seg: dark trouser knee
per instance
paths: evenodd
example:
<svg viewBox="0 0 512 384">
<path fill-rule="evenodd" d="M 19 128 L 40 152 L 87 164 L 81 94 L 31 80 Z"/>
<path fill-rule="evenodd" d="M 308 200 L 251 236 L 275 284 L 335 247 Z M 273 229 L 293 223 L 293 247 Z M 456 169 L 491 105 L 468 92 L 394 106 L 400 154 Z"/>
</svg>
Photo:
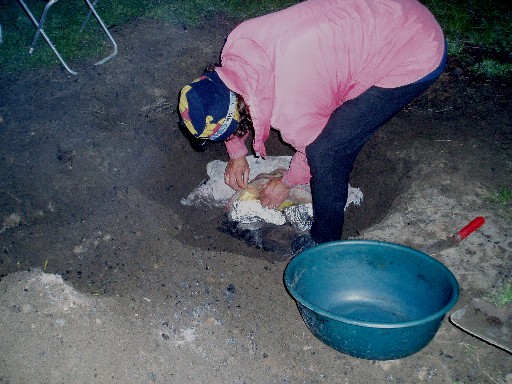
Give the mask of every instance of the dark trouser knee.
<svg viewBox="0 0 512 384">
<path fill-rule="evenodd" d="M 340 239 L 344 222 L 344 209 L 347 201 L 349 177 L 358 151 L 354 153 L 343 155 L 339 153 L 335 156 L 330 156 L 328 161 L 322 161 L 322 151 L 315 151 L 315 147 L 308 148 L 308 162 L 310 154 L 315 154 L 311 157 L 315 158 L 311 166 L 312 172 L 312 177 L 310 182 L 313 201 L 313 222 L 311 230 L 311 236 L 318 243 L 322 243 Z"/>
<path fill-rule="evenodd" d="M 317 139 L 306 148 L 306 154 L 312 175 L 311 184 L 313 207 L 313 223 L 310 236 L 318 243 L 340 240 L 344 223 L 344 209 L 347 201 L 349 176 L 352 170 L 353 164 L 360 150 L 378 128 L 383 125 L 432 84 L 435 79 L 429 79 L 429 81 L 416 83 L 397 88 L 388 89 L 373 87 L 358 97 L 345 103 L 333 113 L 324 129 Z"/>
</svg>

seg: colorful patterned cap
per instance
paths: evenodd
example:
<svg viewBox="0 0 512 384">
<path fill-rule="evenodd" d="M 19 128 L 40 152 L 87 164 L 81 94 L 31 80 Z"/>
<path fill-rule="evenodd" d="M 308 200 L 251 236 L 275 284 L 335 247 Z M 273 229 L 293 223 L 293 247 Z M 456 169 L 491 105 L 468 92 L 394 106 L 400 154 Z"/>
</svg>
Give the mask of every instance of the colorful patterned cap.
<svg viewBox="0 0 512 384">
<path fill-rule="evenodd" d="M 195 138 L 217 141 L 226 140 L 236 129 L 240 120 L 237 105 L 237 98 L 235 93 L 229 90 L 219 77 L 216 72 L 209 72 L 184 87 L 181 91 L 179 105 L 179 110 L 184 123 L 186 127 L 192 134 Z"/>
</svg>

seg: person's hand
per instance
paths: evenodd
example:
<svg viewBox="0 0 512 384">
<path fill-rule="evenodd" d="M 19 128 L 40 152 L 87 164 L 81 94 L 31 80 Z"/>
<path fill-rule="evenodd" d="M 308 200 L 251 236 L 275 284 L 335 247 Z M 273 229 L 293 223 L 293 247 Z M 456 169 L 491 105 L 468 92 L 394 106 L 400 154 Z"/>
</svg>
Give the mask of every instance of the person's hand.
<svg viewBox="0 0 512 384">
<path fill-rule="evenodd" d="M 250 169 L 247 161 L 245 157 L 243 157 L 236 159 L 230 159 L 227 164 L 224 176 L 224 180 L 226 184 L 235 190 L 240 191 L 238 190 L 246 189 L 249 176 Z"/>
<path fill-rule="evenodd" d="M 259 198 L 262 206 L 272 209 L 276 209 L 285 201 L 289 194 L 290 188 L 282 181 L 282 177 L 277 177 L 269 180 L 260 193 Z"/>
</svg>

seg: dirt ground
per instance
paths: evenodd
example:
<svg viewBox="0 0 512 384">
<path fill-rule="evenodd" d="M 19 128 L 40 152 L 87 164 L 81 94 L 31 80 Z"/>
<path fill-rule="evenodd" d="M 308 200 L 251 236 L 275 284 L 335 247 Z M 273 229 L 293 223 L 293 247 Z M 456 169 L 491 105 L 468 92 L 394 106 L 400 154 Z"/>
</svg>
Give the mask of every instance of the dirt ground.
<svg viewBox="0 0 512 384">
<path fill-rule="evenodd" d="M 177 127 L 177 98 L 180 87 L 199 75 L 205 66 L 217 60 L 225 37 L 234 24 L 219 17 L 212 21 L 215 30 L 192 29 L 145 20 L 111 30 L 120 47 L 118 57 L 97 68 L 86 62 L 71 63 L 80 73 L 73 77 L 57 64 L 54 68 L 0 76 L 0 384 L 12 383 L 512 383 L 512 355 L 459 330 L 446 317 L 437 335 L 428 346 L 413 356 L 393 361 L 370 361 L 347 356 L 325 346 L 308 331 L 281 278 L 290 256 L 288 247 L 292 232 L 286 227 L 265 228 L 265 249 L 259 249 L 226 232 L 225 213 L 216 207 L 183 207 L 179 201 L 204 180 L 208 161 L 228 158 L 221 143 L 200 154 L 193 151 Z M 511 276 L 512 210 L 491 198 L 501 188 L 512 189 L 512 109 L 510 84 L 473 81 L 461 65 L 450 60 L 446 74 L 426 93 L 381 129 L 362 151 L 352 176 L 352 185 L 364 191 L 363 205 L 349 208 L 344 236 L 391 241 L 418 247 L 448 235 L 479 215 L 486 217 L 486 224 L 462 243 L 436 257 L 453 271 L 462 289 L 456 310 Z M 271 135 L 268 155 L 290 155 L 291 151 Z"/>
</svg>

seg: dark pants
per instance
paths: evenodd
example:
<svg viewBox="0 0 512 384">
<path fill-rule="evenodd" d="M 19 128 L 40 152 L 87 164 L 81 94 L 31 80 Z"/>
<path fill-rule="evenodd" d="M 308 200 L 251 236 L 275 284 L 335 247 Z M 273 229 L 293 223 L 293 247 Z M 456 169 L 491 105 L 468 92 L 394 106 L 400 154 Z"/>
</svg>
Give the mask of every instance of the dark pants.
<svg viewBox="0 0 512 384">
<path fill-rule="evenodd" d="M 376 130 L 388 121 L 428 88 L 437 79 L 444 69 L 445 59 L 442 63 L 433 73 L 416 82 L 408 85 L 390 89 L 386 88 L 372 87 L 356 98 L 346 102 L 334 111 L 324 129 L 315 141 L 306 147 L 306 154 L 311 172 L 311 187 L 313 203 L 313 224 L 311 230 L 311 237 L 318 243 L 322 243 L 340 239 L 344 222 L 344 208 L 347 201 L 349 176 L 352 170 L 354 161 L 362 148 Z"/>
</svg>

